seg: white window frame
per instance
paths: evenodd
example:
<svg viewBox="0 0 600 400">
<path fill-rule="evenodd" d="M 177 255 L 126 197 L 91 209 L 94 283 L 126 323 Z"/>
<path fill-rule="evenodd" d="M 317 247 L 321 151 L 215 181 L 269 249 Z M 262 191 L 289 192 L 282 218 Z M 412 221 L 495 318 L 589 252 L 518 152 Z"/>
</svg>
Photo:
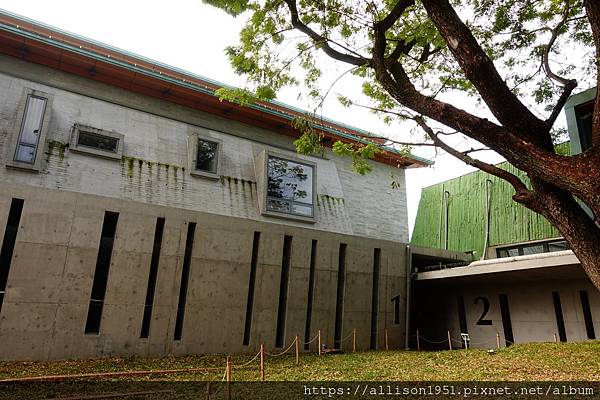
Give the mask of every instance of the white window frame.
<svg viewBox="0 0 600 400">
<path fill-rule="evenodd" d="M 258 161 L 263 170 L 258 172 L 262 182 L 259 182 L 262 192 L 260 206 L 262 215 L 267 216 L 294 220 L 312 223 L 316 223 L 317 213 L 316 199 L 317 197 L 316 191 L 317 187 L 317 164 L 313 162 L 283 154 L 278 153 L 270 150 L 265 150 L 260 156 Z M 277 158 L 303 165 L 312 168 L 312 205 L 312 216 L 308 216 L 271 210 L 267 209 L 268 191 L 268 161 L 270 157 Z"/>
<path fill-rule="evenodd" d="M 70 146 L 69 147 L 70 151 L 116 160 L 121 160 L 123 155 L 124 141 L 124 135 L 114 131 L 109 131 L 81 124 L 74 124 L 71 134 Z M 114 151 L 104 150 L 79 144 L 79 136 L 81 132 L 84 132 L 107 137 L 118 139 L 117 149 Z"/>
<path fill-rule="evenodd" d="M 223 141 L 206 133 L 195 132 L 188 136 L 188 168 L 190 175 L 201 178 L 216 179 L 220 179 L 222 169 Z M 217 156 L 215 173 L 213 172 L 197 169 L 197 159 L 198 145 L 200 140 L 210 142 L 217 144 L 216 156 Z"/>
<path fill-rule="evenodd" d="M 22 95 L 17 111 L 17 117 L 14 122 L 13 132 L 8 149 L 8 153 L 6 156 L 6 167 L 33 172 L 39 172 L 41 168 L 41 164 L 43 159 L 43 154 L 46 147 L 46 138 L 49 127 L 52 109 L 53 95 L 30 88 L 25 88 Z M 46 100 L 41 128 L 37 142 L 35 155 L 32 163 L 16 160 L 16 153 L 20 144 L 23 126 L 25 119 L 28 106 L 29 97 L 35 97 L 42 98 Z"/>
</svg>

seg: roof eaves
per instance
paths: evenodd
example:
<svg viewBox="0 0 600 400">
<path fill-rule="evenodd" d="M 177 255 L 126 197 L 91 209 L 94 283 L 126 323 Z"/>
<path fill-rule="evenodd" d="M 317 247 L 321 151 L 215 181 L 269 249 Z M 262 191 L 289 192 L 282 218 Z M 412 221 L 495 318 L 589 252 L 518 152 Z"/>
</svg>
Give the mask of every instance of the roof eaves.
<svg viewBox="0 0 600 400">
<path fill-rule="evenodd" d="M 132 63 L 116 60 L 115 58 L 63 42 L 54 37 L 46 37 L 34 32 L 30 32 L 18 26 L 13 26 L 0 22 L 0 29 L 11 32 L 30 39 L 39 41 L 107 63 L 125 68 L 131 71 L 204 93 L 217 98 L 214 87 L 236 88 L 230 85 L 163 63 L 78 35 L 8 11 L 0 8 L 0 13 L 12 18 L 70 37 L 127 57 L 132 58 L 168 71 L 187 76 L 195 80 L 207 83 L 204 85 L 174 78 L 156 71 Z M 315 127 L 319 129 L 347 139 L 366 144 L 371 142 L 368 138 L 380 139 L 385 137 L 324 117 L 318 117 L 323 121 L 358 133 L 367 137 L 361 137 L 322 123 L 314 123 Z M 250 108 L 286 119 L 290 121 L 300 115 L 307 114 L 307 111 L 278 101 L 274 100 L 245 105 Z M 426 165 L 433 165 L 434 161 L 414 155 L 407 155 L 391 146 L 380 146 L 386 151 Z M 292 112 L 285 112 L 280 108 L 286 109 Z"/>
</svg>

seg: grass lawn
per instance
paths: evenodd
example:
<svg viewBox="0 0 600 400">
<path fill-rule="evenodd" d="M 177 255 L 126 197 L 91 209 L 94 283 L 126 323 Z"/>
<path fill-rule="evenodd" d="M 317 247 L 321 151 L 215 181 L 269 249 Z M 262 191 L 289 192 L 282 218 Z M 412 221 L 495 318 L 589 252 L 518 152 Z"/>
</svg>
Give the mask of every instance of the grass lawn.
<svg viewBox="0 0 600 400">
<path fill-rule="evenodd" d="M 398 351 L 361 352 L 322 356 L 314 354 L 301 354 L 300 365 L 295 365 L 295 356 L 266 357 L 266 379 L 277 381 L 289 380 L 298 381 L 363 381 L 368 380 L 391 381 L 453 381 L 550 380 L 555 381 L 580 380 L 600 381 L 600 341 L 580 343 L 545 343 L 517 345 L 488 354 L 487 350 L 461 350 L 432 352 Z M 0 362 L 0 379 L 34 376 L 90 373 L 135 370 L 182 369 L 187 368 L 222 367 L 222 371 L 121 377 L 109 379 L 129 381 L 170 380 L 175 381 L 222 380 L 226 358 L 221 355 L 204 355 L 199 356 L 153 358 L 149 359 L 135 358 L 118 358 L 49 362 Z M 259 365 L 257 359 L 244 368 L 233 370 L 233 380 L 255 381 L 259 379 Z M 234 366 L 248 362 L 252 357 L 239 355 L 233 357 Z"/>
</svg>

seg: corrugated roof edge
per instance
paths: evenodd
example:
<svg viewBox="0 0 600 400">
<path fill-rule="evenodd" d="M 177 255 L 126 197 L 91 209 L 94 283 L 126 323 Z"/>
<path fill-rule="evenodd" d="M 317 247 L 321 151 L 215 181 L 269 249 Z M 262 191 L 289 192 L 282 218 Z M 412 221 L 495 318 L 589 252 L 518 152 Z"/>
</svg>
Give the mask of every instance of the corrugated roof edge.
<svg viewBox="0 0 600 400">
<path fill-rule="evenodd" d="M 210 85 L 229 88 L 235 87 L 152 59 L 73 33 L 55 27 L 0 8 L 0 14 L 30 24 L 85 42 L 128 57 L 134 58 L 157 67 L 203 81 Z M 165 75 L 151 71 L 147 71 L 142 68 L 118 63 L 97 53 L 80 49 L 65 43 L 61 43 L 55 39 L 42 37 L 34 33 L 37 38 L 47 42 L 67 48 L 73 51 L 82 52 L 89 55 L 99 55 L 103 61 L 114 63 L 163 80 L 170 80 Z M 354 131 L 361 135 L 366 135 L 374 138 L 385 139 L 383 136 L 324 117 L 319 118 L 324 121 L 343 128 Z M 368 143 L 366 139 L 325 125 L 314 124 L 320 129 L 363 143 Z M 392 147 L 381 146 L 386 150 L 427 165 L 433 165 L 434 161 L 411 154 L 407 155 Z M 286 114 L 257 103 L 250 106 L 261 111 L 282 116 L 290 120 L 295 118 L 295 114 Z M 298 114 L 307 114 L 308 111 L 277 101 L 263 101 L 278 107 L 286 109 Z M 26 33 L 21 29 L 14 30 L 11 26 L 0 23 L 0 29 L 9 30 L 21 34 Z M 183 83 L 175 80 L 170 82 L 180 84 Z M 186 86 L 197 86 L 190 82 Z M 214 95 L 214 90 L 210 90 L 209 94 Z"/>
</svg>

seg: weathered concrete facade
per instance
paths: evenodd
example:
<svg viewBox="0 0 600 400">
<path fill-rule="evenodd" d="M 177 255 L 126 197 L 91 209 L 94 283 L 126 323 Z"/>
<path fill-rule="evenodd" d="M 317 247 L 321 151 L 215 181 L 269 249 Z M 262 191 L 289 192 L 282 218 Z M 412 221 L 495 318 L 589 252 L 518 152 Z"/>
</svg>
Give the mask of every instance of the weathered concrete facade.
<svg viewBox="0 0 600 400">
<path fill-rule="evenodd" d="M 370 175 L 360 176 L 351 170 L 351 160 L 334 157 L 328 149 L 323 157 L 308 157 L 298 156 L 292 143 L 294 139 L 276 133 L 141 96 L 94 82 L 0 55 L 0 129 L 1 163 L 6 164 L 8 139 L 17 133 L 22 116 L 18 115 L 19 106 L 25 101 L 24 89 L 31 88 L 54 96 L 45 152 L 49 153 L 42 162 L 42 174 L 36 175 L 4 168 L 0 172 L 2 181 L 23 183 L 183 208 L 277 223 L 305 225 L 297 222 L 263 217 L 260 213 L 256 193 L 255 157 L 263 150 L 269 149 L 291 157 L 304 158 L 317 163 L 317 195 L 320 202 L 314 229 L 407 242 L 408 232 L 404 170 L 379 163 Z M 70 142 L 71 132 L 76 123 L 124 134 L 124 156 L 121 162 L 73 152 L 63 146 Z M 222 180 L 216 181 L 190 176 L 188 165 L 188 140 L 190 135 L 200 133 L 223 141 Z M 390 188 L 392 172 L 399 183 L 400 189 Z"/>
<path fill-rule="evenodd" d="M 600 332 L 600 294 L 585 275 L 572 252 L 566 251 L 571 254 L 549 253 L 542 258 L 532 258 L 501 264 L 489 262 L 485 265 L 474 265 L 446 270 L 421 273 L 414 287 L 415 298 L 414 303 L 413 327 L 420 330 L 420 334 L 428 340 L 438 342 L 434 345 L 422 340 L 423 347 L 447 348 L 447 330 L 451 331 L 454 339 L 453 346 L 460 347 L 460 333 L 469 333 L 472 347 L 485 348 L 497 348 L 496 334 L 498 333 L 501 347 L 516 343 L 562 341 L 577 342 L 595 338 Z M 501 295 L 507 300 L 505 306 L 501 306 Z"/>
<path fill-rule="evenodd" d="M 24 198 L 24 207 L 4 302 L 0 316 L 0 359 L 47 359 L 129 355 L 147 356 L 152 355 L 255 351 L 262 342 L 268 348 L 275 348 L 275 335 L 284 235 L 293 236 L 285 340 L 286 345 L 297 335 L 304 339 L 311 241 L 317 239 L 311 337 L 321 330 L 324 343 L 333 346 L 339 245 L 347 243 L 345 287 L 343 311 L 343 338 L 357 328 L 359 348 L 369 349 L 374 248 L 381 248 L 378 319 L 378 346 L 383 347 L 384 328 L 388 328 L 389 346 L 397 349 L 404 344 L 404 308 L 397 324 L 390 298 L 405 295 L 404 247 L 397 243 L 237 218 L 58 190 L 3 183 L 0 199 L 0 223 L 5 225 L 11 198 Z M 99 335 L 85 335 L 84 331 L 103 218 L 105 210 L 119 212 L 119 217 Z M 166 220 L 149 339 L 140 339 L 140 333 L 152 248 L 152 233 L 158 216 Z M 197 222 L 182 339 L 173 341 L 173 335 L 188 222 Z M 254 231 L 261 231 L 250 344 L 242 345 Z"/>
<path fill-rule="evenodd" d="M 349 342 L 338 344 L 356 328 L 358 349 L 383 348 L 386 335 L 390 349 L 404 347 L 408 232 L 404 170 L 414 162 L 392 152 L 366 177 L 351 172 L 351 160 L 335 157 L 327 147 L 321 156 L 300 156 L 295 151 L 290 128 L 268 119 L 269 107 L 259 112 L 227 105 L 217 110 L 202 86 L 190 91 L 184 80 L 157 93 L 147 87 L 164 83 L 152 65 L 136 71 L 138 81 L 122 84 L 128 73 L 122 62 L 105 65 L 91 58 L 108 57 L 93 44 L 96 53 L 81 50 L 86 43 L 71 36 L 78 45 L 52 40 L 52 35 L 38 35 L 36 24 L 25 32 L 14 26 L 14 16 L 0 15 L 0 116 L 0 342 L 0 360 L 30 359 L 35 360 L 113 356 L 147 356 L 256 351 L 262 342 L 268 349 L 287 346 L 298 334 L 302 341 L 314 338 L 319 330 L 327 347 L 347 347 Z M 311 221 L 270 217 L 260 210 L 258 185 L 265 181 L 256 159 L 265 152 L 314 165 L 316 201 Z M 30 94 L 49 99 L 45 113 L 35 162 L 30 169 L 16 163 L 15 139 L 20 141 Z M 220 143 L 218 176 L 213 179 L 189 173 L 194 151 L 190 144 L 197 135 Z M 120 138 L 118 154 L 103 158 L 72 146 L 79 125 Z M 170 94 L 184 88 L 190 108 L 170 101 Z M 98 329 L 88 328 L 93 303 L 96 311 Z M 148 335 L 142 333 L 147 310 L 151 310 Z M 361 141 L 346 134 L 349 128 L 338 125 L 341 138 Z M 392 173 L 399 189 L 390 188 Z M 244 114 L 237 119 L 228 117 L 233 113 Z M 317 350 L 315 341 L 307 349 Z M 14 49 L 24 54 L 15 58 Z M 20 21 L 21 28 L 32 21 Z"/>
</svg>

